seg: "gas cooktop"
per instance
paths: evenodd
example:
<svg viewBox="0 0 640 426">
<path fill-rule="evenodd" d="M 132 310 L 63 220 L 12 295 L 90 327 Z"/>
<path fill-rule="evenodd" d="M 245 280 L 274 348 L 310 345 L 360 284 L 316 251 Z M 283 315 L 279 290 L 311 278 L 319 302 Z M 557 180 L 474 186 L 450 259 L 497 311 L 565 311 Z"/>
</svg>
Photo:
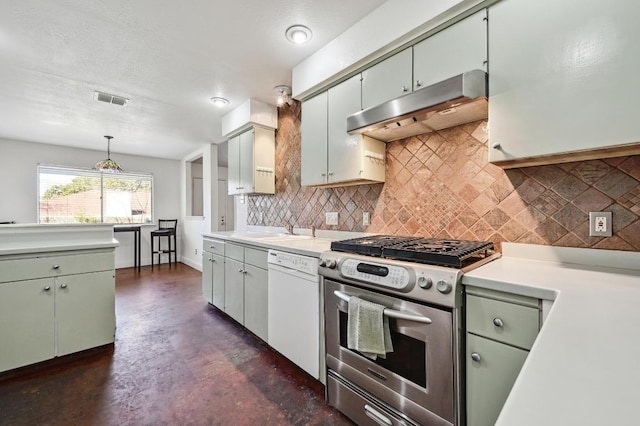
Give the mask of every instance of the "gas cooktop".
<svg viewBox="0 0 640 426">
<path fill-rule="evenodd" d="M 483 241 L 451 240 L 432 238 L 377 235 L 331 242 L 331 250 L 368 256 L 372 256 L 419 263 L 459 268 L 466 266 L 493 254 L 494 246 L 492 242 Z"/>
</svg>

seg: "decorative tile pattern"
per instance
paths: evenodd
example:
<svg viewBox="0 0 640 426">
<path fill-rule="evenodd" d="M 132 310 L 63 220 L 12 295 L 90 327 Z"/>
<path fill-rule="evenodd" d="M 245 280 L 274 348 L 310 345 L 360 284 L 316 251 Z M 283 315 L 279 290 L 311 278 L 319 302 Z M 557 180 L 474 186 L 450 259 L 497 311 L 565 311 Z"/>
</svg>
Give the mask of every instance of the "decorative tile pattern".
<svg viewBox="0 0 640 426">
<path fill-rule="evenodd" d="M 624 250 L 640 250 L 640 156 L 625 157 L 505 170 L 488 163 L 487 147 L 488 133 L 486 121 L 471 123 L 438 132 L 412 137 L 386 144 L 386 183 L 338 188 L 300 187 L 300 103 L 279 109 L 279 128 L 276 134 L 276 196 L 249 196 L 248 224 L 282 226 L 290 223 L 295 226 L 404 235 L 415 235 L 450 238 L 491 240 L 499 245 L 502 241 L 539 244 Z M 613 211 L 613 238 L 588 237 L 588 211 Z M 339 211 L 339 226 L 324 225 L 324 212 Z M 371 212 L 371 226 L 362 227 L 363 211 Z M 265 222 L 258 223 L 261 211 Z"/>
</svg>

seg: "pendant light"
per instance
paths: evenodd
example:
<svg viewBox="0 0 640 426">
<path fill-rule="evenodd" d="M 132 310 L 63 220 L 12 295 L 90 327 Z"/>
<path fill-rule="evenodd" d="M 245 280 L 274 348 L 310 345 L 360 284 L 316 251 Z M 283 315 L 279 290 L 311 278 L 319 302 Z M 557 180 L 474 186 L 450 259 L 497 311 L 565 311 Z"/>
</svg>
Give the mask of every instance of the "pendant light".
<svg viewBox="0 0 640 426">
<path fill-rule="evenodd" d="M 99 171 L 114 173 L 119 173 L 123 172 L 123 171 L 119 164 L 113 160 L 110 159 L 110 142 L 113 136 L 104 135 L 104 138 L 106 138 L 108 143 L 107 154 L 107 159 L 99 161 L 95 164 L 94 168 Z"/>
</svg>

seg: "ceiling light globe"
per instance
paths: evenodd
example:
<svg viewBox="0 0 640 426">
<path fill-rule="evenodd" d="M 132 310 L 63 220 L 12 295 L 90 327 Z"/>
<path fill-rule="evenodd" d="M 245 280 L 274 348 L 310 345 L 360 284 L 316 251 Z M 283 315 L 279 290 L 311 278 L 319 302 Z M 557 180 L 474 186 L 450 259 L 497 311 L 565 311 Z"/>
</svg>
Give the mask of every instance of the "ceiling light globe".
<svg viewBox="0 0 640 426">
<path fill-rule="evenodd" d="M 311 30 L 307 27 L 302 25 L 295 25 L 288 28 L 285 33 L 288 40 L 295 44 L 302 44 L 306 43 L 311 40 L 312 34 Z"/>
<path fill-rule="evenodd" d="M 221 108 L 229 104 L 229 102 L 227 99 L 220 97 L 212 97 L 210 100 L 213 105 L 219 108 Z"/>
</svg>

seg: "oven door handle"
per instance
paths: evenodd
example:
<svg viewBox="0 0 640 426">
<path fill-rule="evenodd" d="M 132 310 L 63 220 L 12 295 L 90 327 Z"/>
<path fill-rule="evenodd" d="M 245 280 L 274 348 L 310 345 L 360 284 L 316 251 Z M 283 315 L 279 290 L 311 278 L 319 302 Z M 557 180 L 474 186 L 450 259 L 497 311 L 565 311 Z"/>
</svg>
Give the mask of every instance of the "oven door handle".
<svg viewBox="0 0 640 426">
<path fill-rule="evenodd" d="M 383 314 L 391 318 L 401 319 L 420 323 L 431 324 L 432 320 L 428 317 L 420 315 L 411 314 L 400 311 L 384 308 Z M 334 293 L 338 298 L 348 303 L 352 297 L 348 295 L 335 289 Z"/>
</svg>

